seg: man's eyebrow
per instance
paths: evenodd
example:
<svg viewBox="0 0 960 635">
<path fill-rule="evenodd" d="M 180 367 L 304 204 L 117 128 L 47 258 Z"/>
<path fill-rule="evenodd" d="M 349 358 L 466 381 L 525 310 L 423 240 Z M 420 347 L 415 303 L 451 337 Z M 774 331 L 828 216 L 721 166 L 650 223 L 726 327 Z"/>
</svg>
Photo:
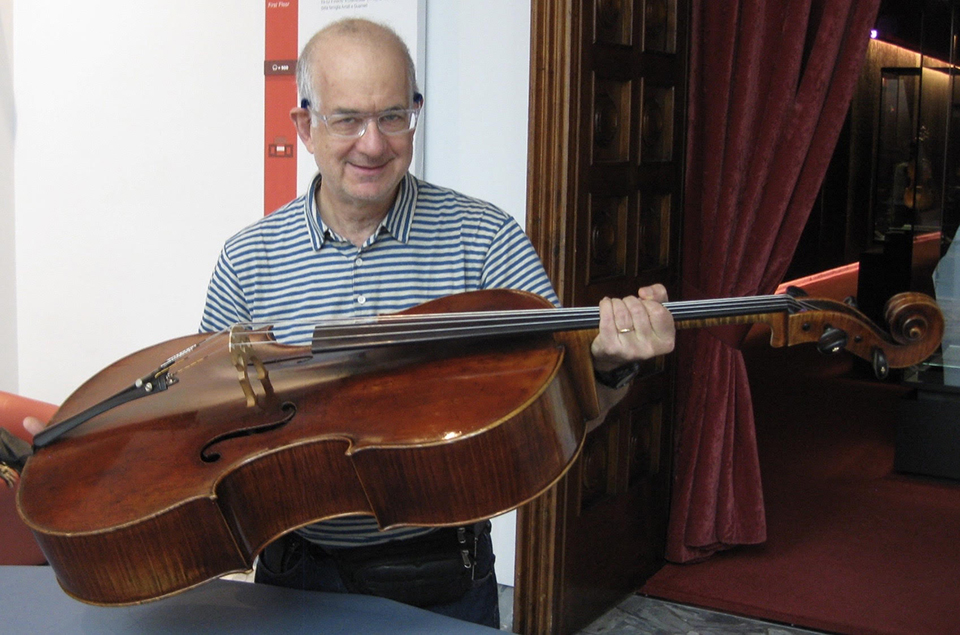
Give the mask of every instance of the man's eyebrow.
<svg viewBox="0 0 960 635">
<path fill-rule="evenodd" d="M 367 114 L 371 115 L 383 112 L 400 111 L 408 109 L 408 107 L 401 104 L 398 104 L 382 110 L 374 111 L 363 111 L 358 109 L 340 108 L 335 109 L 332 114 L 354 115 L 361 114 Z"/>
</svg>

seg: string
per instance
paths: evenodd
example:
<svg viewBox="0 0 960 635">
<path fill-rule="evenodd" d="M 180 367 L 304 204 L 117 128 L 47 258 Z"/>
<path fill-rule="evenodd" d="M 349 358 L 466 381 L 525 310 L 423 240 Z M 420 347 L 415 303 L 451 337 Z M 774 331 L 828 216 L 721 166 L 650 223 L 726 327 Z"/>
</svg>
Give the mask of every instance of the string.
<svg viewBox="0 0 960 635">
<path fill-rule="evenodd" d="M 358 319 L 336 319 L 322 322 L 313 327 L 312 348 L 314 352 L 361 348 L 373 346 L 499 335 L 514 335 L 594 328 L 599 324 L 599 307 L 586 307 L 418 314 L 398 313 Z M 668 302 L 663 304 L 677 321 L 712 319 L 798 311 L 806 308 L 790 295 L 775 295 Z"/>
</svg>

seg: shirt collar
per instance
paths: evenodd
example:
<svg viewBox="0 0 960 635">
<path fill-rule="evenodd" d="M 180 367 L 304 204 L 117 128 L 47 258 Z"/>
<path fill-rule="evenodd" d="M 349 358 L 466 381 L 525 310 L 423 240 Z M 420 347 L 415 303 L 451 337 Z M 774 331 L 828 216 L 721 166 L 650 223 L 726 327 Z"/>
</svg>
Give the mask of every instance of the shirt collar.
<svg viewBox="0 0 960 635">
<path fill-rule="evenodd" d="M 379 231 L 386 230 L 397 240 L 403 243 L 408 241 L 416 204 L 419 186 L 418 180 L 411 173 L 406 173 L 400 183 L 397 196 L 393 205 L 381 223 L 380 228 L 374 235 L 379 235 Z M 321 182 L 321 175 L 318 173 L 311 182 L 304 196 L 304 207 L 305 217 L 313 246 L 315 250 L 319 250 L 325 241 L 329 231 L 333 233 L 322 221 L 316 203 L 316 194 Z"/>
</svg>

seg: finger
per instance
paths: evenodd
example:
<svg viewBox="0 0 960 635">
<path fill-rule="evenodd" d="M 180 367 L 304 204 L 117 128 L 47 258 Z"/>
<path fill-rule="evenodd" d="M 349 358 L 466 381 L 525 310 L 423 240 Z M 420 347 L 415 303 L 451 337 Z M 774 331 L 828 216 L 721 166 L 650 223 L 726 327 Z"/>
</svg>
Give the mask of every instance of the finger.
<svg viewBox="0 0 960 635">
<path fill-rule="evenodd" d="M 641 288 L 638 291 L 637 297 L 643 300 L 648 300 L 661 303 L 668 300 L 668 295 L 665 286 L 659 283 Z"/>
<path fill-rule="evenodd" d="M 656 354 L 661 354 L 671 351 L 674 347 L 676 331 L 673 316 L 661 303 L 652 301 L 641 301 L 642 308 L 635 313 L 635 323 L 639 333 L 646 337 Z"/>
<path fill-rule="evenodd" d="M 23 421 L 23 428 L 29 433 L 34 436 L 43 430 L 46 426 L 40 419 L 28 416 Z"/>
<path fill-rule="evenodd" d="M 653 333 L 652 326 L 646 301 L 633 297 L 623 299 L 631 315 L 631 321 L 637 336 L 646 336 Z"/>
<path fill-rule="evenodd" d="M 614 332 L 616 329 L 615 320 L 611 299 L 605 297 L 599 302 L 600 316 L 599 327 L 601 334 Z"/>
<path fill-rule="evenodd" d="M 637 300 L 634 298 L 627 298 L 623 299 L 617 298 L 613 298 L 610 302 L 614 318 L 614 323 L 618 334 L 621 335 L 630 333 L 636 328 L 632 309 L 630 307 L 627 302 Z"/>
<path fill-rule="evenodd" d="M 621 333 L 627 333 L 633 330 L 633 318 L 629 310 L 621 299 L 603 298 L 600 303 L 600 322 L 599 326 L 602 335 L 612 338 Z"/>
</svg>

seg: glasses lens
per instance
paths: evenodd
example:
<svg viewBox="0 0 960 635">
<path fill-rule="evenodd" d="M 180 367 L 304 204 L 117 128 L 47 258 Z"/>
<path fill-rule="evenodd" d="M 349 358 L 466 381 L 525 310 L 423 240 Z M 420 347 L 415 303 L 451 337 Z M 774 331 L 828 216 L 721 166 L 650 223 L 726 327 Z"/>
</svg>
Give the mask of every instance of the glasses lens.
<svg viewBox="0 0 960 635">
<path fill-rule="evenodd" d="M 377 119 L 380 131 L 386 134 L 399 134 L 407 131 L 415 126 L 416 116 L 416 111 L 393 111 L 380 114 Z"/>
<path fill-rule="evenodd" d="M 325 121 L 330 132 L 338 136 L 343 136 L 347 137 L 359 135 L 365 126 L 366 122 L 363 117 L 350 115 L 337 115 L 333 116 L 328 116 Z"/>
</svg>

